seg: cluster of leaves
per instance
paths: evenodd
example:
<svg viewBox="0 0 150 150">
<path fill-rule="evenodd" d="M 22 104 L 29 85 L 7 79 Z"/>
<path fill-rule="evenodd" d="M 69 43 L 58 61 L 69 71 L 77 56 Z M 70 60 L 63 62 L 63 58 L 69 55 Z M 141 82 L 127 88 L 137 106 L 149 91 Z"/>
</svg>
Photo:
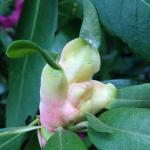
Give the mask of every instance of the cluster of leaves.
<svg viewBox="0 0 150 150">
<path fill-rule="evenodd" d="M 13 60 L 8 60 L 5 55 L 6 48 L 12 40 L 21 39 L 33 41 L 49 53 L 56 51 L 60 53 L 65 44 L 69 41 L 79 36 L 89 41 L 95 47 L 99 47 L 102 63 L 100 72 L 97 73 L 94 78 L 101 81 L 113 83 L 118 89 L 118 95 L 114 101 L 114 104 L 110 106 L 109 110 L 104 110 L 95 117 L 87 113 L 87 121 L 88 127 L 84 130 L 88 131 L 86 137 L 82 140 L 73 132 L 60 128 L 50 140 L 44 149 L 47 150 L 51 149 L 54 150 L 75 150 L 79 149 L 84 150 L 88 149 L 115 150 L 126 150 L 130 149 L 143 150 L 148 150 L 150 145 L 149 140 L 150 133 L 149 129 L 150 119 L 149 121 L 150 109 L 150 83 L 150 69 L 149 65 L 150 61 L 150 28 L 149 30 L 150 22 L 149 16 L 150 10 L 150 4 L 148 0 L 96 0 L 92 0 L 91 4 L 89 0 L 85 0 L 85 7 L 83 8 L 82 1 L 78 0 L 36 0 L 26 0 L 18 26 L 14 29 L 12 37 L 12 30 L 6 30 L 0 29 L 0 128 L 7 127 L 6 129 L 0 129 L 0 150 L 8 150 L 12 148 L 15 150 L 21 149 L 26 150 L 40 149 L 35 131 L 27 133 L 25 132 L 36 129 L 40 126 L 33 127 L 34 123 L 30 124 L 38 113 L 39 99 L 39 92 L 41 71 L 45 62 L 37 55 L 31 55 L 24 58 Z M 101 29 L 99 26 L 99 21 L 101 24 Z M 29 49 L 35 47 L 33 45 Z M 26 126 L 21 128 L 18 126 Z M 22 45 L 26 48 L 23 43 Z"/>
</svg>

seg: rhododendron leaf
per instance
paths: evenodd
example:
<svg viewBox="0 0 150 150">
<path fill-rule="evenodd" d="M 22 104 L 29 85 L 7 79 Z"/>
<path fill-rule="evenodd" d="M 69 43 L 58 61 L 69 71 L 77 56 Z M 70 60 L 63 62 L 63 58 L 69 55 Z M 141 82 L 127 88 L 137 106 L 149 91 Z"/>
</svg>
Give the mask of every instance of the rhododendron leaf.
<svg viewBox="0 0 150 150">
<path fill-rule="evenodd" d="M 148 150 L 150 146 L 150 127 L 149 129 L 150 121 L 149 117 L 150 115 L 150 110 L 141 108 L 118 108 L 120 109 L 115 109 L 108 111 L 107 111 L 101 115 L 100 115 L 99 119 L 111 128 L 113 128 L 113 133 L 111 134 L 104 133 L 95 131 L 91 128 L 88 128 L 88 133 L 89 137 L 92 142 L 97 148 L 99 150 L 126 150 Z"/>
<path fill-rule="evenodd" d="M 103 122 L 99 119 L 97 118 L 93 115 L 89 113 L 87 113 L 87 119 L 89 124 L 89 128 L 90 127 L 96 131 L 98 132 L 107 133 L 113 133 L 113 128 L 112 128 L 109 126 L 108 126 Z"/>
<path fill-rule="evenodd" d="M 113 35 L 119 37 L 123 42 L 127 43 L 133 52 L 140 55 L 144 58 L 150 61 L 150 29 L 149 31 L 150 21 L 149 17 L 150 11 L 150 4 L 149 0 L 99 0 L 92 0 L 92 1 L 97 9 L 99 16 L 101 22 L 107 31 L 108 31 Z"/>
<path fill-rule="evenodd" d="M 56 133 L 49 139 L 45 147 L 44 146 L 44 150 L 52 150 L 50 149 L 55 150 L 87 150 L 86 146 L 84 144 L 79 137 L 80 136 L 78 136 L 74 133 L 73 132 L 62 129 L 58 129 Z"/>
<path fill-rule="evenodd" d="M 25 136 L 21 134 L 17 134 L 19 135 L 14 135 L 16 136 L 12 135 L 11 136 L 9 135 L 10 136 L 1 137 L 0 140 L 0 150 L 10 150 L 13 146 L 13 150 L 19 150 L 23 140 L 25 139 Z"/>
<path fill-rule="evenodd" d="M 37 132 L 34 132 L 31 136 L 30 134 L 30 138 L 28 142 L 25 146 L 24 150 L 41 150 L 37 136 Z"/>
<path fill-rule="evenodd" d="M 110 108 L 125 107 L 133 107 L 146 108 L 150 108 L 150 93 L 149 95 L 150 88 L 150 84 L 148 83 L 146 84 L 136 85 L 123 88 L 121 88 L 118 90 L 118 94 L 115 101 L 114 102 L 110 107 Z"/>
<path fill-rule="evenodd" d="M 9 45 L 7 49 L 6 54 L 9 58 L 17 58 L 24 57 L 31 54 L 36 53 L 34 52 L 39 52 L 41 48 L 36 44 L 34 42 L 27 40 L 18 40 L 14 42 L 13 42 Z"/>
<path fill-rule="evenodd" d="M 7 102 L 6 119 L 6 126 L 23 126 L 28 117 L 32 117 L 37 113 L 39 104 L 39 93 L 41 72 L 44 65 L 44 61 L 37 55 L 31 55 L 24 58 L 16 59 L 10 61 L 9 72 L 11 72 L 9 75 L 9 79 L 8 83 L 9 91 Z M 57 20 L 58 12 L 58 1 L 48 0 L 25 0 L 25 1 L 22 13 L 17 29 L 17 36 L 16 34 L 17 39 L 23 39 L 30 40 L 34 42 L 46 50 L 50 48 L 56 29 Z"/>
<path fill-rule="evenodd" d="M 27 40 L 18 40 L 10 44 L 6 52 L 7 56 L 10 58 L 18 58 L 27 56 L 34 53 L 38 53 L 41 54 L 41 55 L 50 66 L 56 69 L 61 69 L 61 67 L 49 56 L 45 50 L 44 50 L 39 46 L 35 43 L 31 41 Z"/>
<path fill-rule="evenodd" d="M 84 0 L 84 5 L 83 3 L 84 11 L 84 16 L 83 21 L 80 32 L 80 37 L 84 39 L 90 43 L 94 48 L 99 48 L 101 43 L 101 31 L 100 24 L 98 16 L 96 9 L 90 0 Z"/>
</svg>

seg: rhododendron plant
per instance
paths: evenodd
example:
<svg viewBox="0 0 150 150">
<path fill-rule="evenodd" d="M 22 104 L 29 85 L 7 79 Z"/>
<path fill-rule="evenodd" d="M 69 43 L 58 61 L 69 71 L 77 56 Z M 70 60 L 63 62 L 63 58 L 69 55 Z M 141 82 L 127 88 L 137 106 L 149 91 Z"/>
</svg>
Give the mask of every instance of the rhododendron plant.
<svg viewBox="0 0 150 150">
<path fill-rule="evenodd" d="M 39 137 L 41 146 L 45 145 L 47 139 L 45 135 L 45 131 L 49 134 L 55 132 L 58 127 L 63 127 L 71 125 L 69 124 L 74 124 L 79 122 L 83 120 L 87 112 L 95 114 L 101 110 L 101 109 L 109 107 L 109 105 L 112 101 L 116 94 L 116 90 L 115 86 L 109 83 L 107 84 L 98 81 L 92 80 L 92 76 L 100 69 L 100 56 L 98 50 L 94 48 L 88 43 L 84 40 L 80 38 L 76 38 L 78 39 L 73 40 L 66 45 L 63 50 L 61 56 L 59 63 L 62 68 L 61 70 L 57 70 L 48 65 L 45 66 L 42 72 L 41 81 L 41 86 L 40 93 L 41 97 L 40 106 L 40 119 L 41 125 L 46 129 L 39 130 Z"/>
<path fill-rule="evenodd" d="M 149 120 L 150 112 L 150 62 L 150 0 L 47 0 L 24 0 L 24 6 L 18 26 L 16 25 L 19 17 L 23 0 L 1 0 L 0 3 L 5 4 L 6 8 L 0 5 L 0 12 L 6 15 L 4 11 L 11 12 L 9 16 L 0 16 L 0 35 L 0 150 L 67 150 L 150 150 L 150 118 Z M 10 42 L 9 37 L 14 41 L 9 44 L 5 52 L 6 45 Z M 14 4 L 14 11 L 9 2 Z M 10 27 L 14 26 L 17 26 L 12 30 Z M 7 57 L 3 54 L 6 52 Z"/>
</svg>

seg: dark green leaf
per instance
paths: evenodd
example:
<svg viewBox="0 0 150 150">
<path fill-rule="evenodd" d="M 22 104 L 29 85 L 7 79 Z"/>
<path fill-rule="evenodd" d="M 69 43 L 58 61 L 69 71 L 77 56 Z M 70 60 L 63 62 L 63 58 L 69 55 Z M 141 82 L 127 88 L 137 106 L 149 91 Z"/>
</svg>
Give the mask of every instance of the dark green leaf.
<svg viewBox="0 0 150 150">
<path fill-rule="evenodd" d="M 27 40 L 18 40 L 16 41 L 9 45 L 9 46 L 6 52 L 7 56 L 11 58 L 18 58 L 27 56 L 34 53 L 39 53 L 45 60 L 49 65 L 55 69 L 56 69 L 60 70 L 61 68 L 47 53 L 47 52 L 40 47 L 38 45 L 31 41 Z"/>
<path fill-rule="evenodd" d="M 51 45 L 54 35 L 54 31 L 55 33 L 57 25 L 58 7 L 58 1 L 56 0 L 55 1 L 51 0 L 26 0 L 24 6 L 22 14 L 20 18 L 20 20 L 19 24 L 17 28 L 17 33 L 16 38 L 19 39 L 25 39 L 33 41 L 41 47 L 45 49 L 49 49 Z"/>
<path fill-rule="evenodd" d="M 82 1 L 80 0 L 59 0 L 59 12 L 58 23 L 58 27 L 60 28 L 64 27 L 64 24 L 65 26 L 67 22 L 74 18 L 82 18 Z"/>
<path fill-rule="evenodd" d="M 79 137 L 74 133 L 66 130 L 61 129 L 57 129 L 59 130 L 49 139 L 47 144 L 44 149 L 45 150 L 86 150 L 86 147 L 85 146 Z"/>
<path fill-rule="evenodd" d="M 113 133 L 113 129 L 112 128 L 108 126 L 99 119 L 95 117 L 95 116 L 91 114 L 87 114 L 87 119 L 89 124 L 89 128 L 90 127 L 96 131 L 98 132 L 107 133 Z"/>
<path fill-rule="evenodd" d="M 13 136 L 1 137 L 0 140 L 0 150 L 9 150 L 13 148 L 13 150 L 20 150 L 20 146 L 21 146 L 23 139 L 24 141 L 24 136 L 20 134 Z"/>
<path fill-rule="evenodd" d="M 148 150 L 150 146 L 150 127 L 149 129 L 150 124 L 150 120 L 149 118 L 150 114 L 150 110 L 146 109 L 138 108 L 122 108 L 118 109 L 114 109 L 106 112 L 101 115 L 100 118 L 104 123 L 113 128 L 114 132 L 112 134 L 100 133 L 99 133 L 89 127 L 88 132 L 90 138 L 92 142 L 97 148 L 99 150 L 144 150 Z"/>
<path fill-rule="evenodd" d="M 17 58 L 24 57 L 26 56 L 37 52 L 40 51 L 40 47 L 31 41 L 27 40 L 18 40 L 14 42 L 9 45 L 7 49 L 6 53 L 9 58 Z"/>
<path fill-rule="evenodd" d="M 10 72 L 9 77 L 9 92 L 7 104 L 6 121 L 7 126 L 20 126 L 25 125 L 25 122 L 28 117 L 33 117 L 38 110 L 39 102 L 39 95 L 40 79 L 41 73 L 44 63 L 39 56 L 28 56 L 25 58 L 18 59 L 10 62 L 9 71 Z M 58 4 L 57 0 L 53 1 L 54 0 L 25 0 L 24 6 L 20 21 L 17 32 L 17 39 L 25 39 L 33 41 L 41 47 L 47 50 L 51 46 L 51 42 L 53 38 L 56 27 L 56 24 L 58 12 Z"/>
<path fill-rule="evenodd" d="M 138 107 L 142 108 L 142 107 L 146 108 L 150 108 L 150 85 L 148 82 L 147 84 L 143 84 L 134 86 L 131 86 L 119 89 L 118 91 L 118 95 L 116 99 L 111 107 L 111 108 L 122 107 Z"/>
<path fill-rule="evenodd" d="M 98 16 L 96 9 L 90 1 L 91 0 L 84 0 L 84 16 L 83 21 L 80 32 L 80 37 L 84 39 L 90 43 L 93 47 L 98 48 L 100 47 L 101 41 L 101 31 L 100 24 Z"/>
<path fill-rule="evenodd" d="M 150 23 L 150 9 L 149 2 L 144 2 L 144 0 L 92 0 L 94 3 L 96 8 L 97 8 L 100 19 L 102 23 L 108 31 L 122 39 L 124 42 L 128 44 L 135 53 L 139 54 L 144 58 L 145 58 L 150 61 L 150 27 L 149 29 Z"/>
<path fill-rule="evenodd" d="M 38 127 L 34 127 L 38 122 L 40 120 L 36 119 L 35 120 L 28 125 L 28 126 L 21 128 L 9 128 L 1 129 L 0 134 L 3 136 L 1 137 L 0 138 L 0 150 L 10 150 L 13 146 L 13 150 L 20 150 L 20 148 L 26 136 L 24 133 L 27 131 L 32 131 L 30 130 L 35 129 Z M 13 135 L 13 134 L 17 134 L 18 135 Z"/>
<path fill-rule="evenodd" d="M 41 150 L 38 139 L 37 138 L 37 133 L 35 133 L 37 132 L 33 133 L 29 139 L 29 141 L 26 145 L 24 149 L 25 150 Z"/>
</svg>

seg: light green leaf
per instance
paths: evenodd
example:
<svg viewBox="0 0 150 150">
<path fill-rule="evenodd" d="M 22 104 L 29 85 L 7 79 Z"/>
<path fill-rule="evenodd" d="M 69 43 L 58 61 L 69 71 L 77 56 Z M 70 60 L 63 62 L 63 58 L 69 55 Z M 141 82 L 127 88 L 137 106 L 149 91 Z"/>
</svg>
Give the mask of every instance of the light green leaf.
<svg viewBox="0 0 150 150">
<path fill-rule="evenodd" d="M 81 140 L 75 133 L 62 129 L 58 129 L 56 133 L 48 140 L 48 142 L 44 148 L 44 150 L 86 150 L 86 148 L 84 144 Z"/>
<path fill-rule="evenodd" d="M 146 108 L 150 108 L 150 85 L 148 82 L 147 84 L 143 84 L 139 85 L 131 86 L 119 89 L 118 91 L 118 95 L 116 99 L 110 108 L 123 107 L 133 107 Z"/>
<path fill-rule="evenodd" d="M 12 127 L 8 128 L 0 129 L 0 138 L 5 136 L 18 134 L 23 133 L 30 132 L 28 131 L 36 130 L 42 127 L 40 126 L 33 126 L 29 127 L 31 126 L 27 126 L 25 127 Z"/>
<path fill-rule="evenodd" d="M 84 5 L 83 3 L 84 11 L 84 16 L 83 21 L 80 32 L 80 37 L 84 39 L 90 43 L 93 47 L 98 48 L 100 47 L 101 41 L 101 31 L 100 24 L 98 16 L 96 9 L 93 4 L 92 4 L 90 0 L 84 0 Z"/>
<path fill-rule="evenodd" d="M 150 111 L 149 109 L 135 108 L 120 108 L 118 109 L 114 109 L 106 112 L 102 114 L 99 118 L 106 124 L 112 128 L 113 128 L 113 133 L 109 134 L 97 132 L 91 128 L 88 129 L 88 131 L 89 137 L 92 142 L 97 148 L 99 150 L 144 150 L 148 150 L 150 146 L 150 127 L 149 129 L 150 121 L 149 117 L 150 115 Z"/>
</svg>

